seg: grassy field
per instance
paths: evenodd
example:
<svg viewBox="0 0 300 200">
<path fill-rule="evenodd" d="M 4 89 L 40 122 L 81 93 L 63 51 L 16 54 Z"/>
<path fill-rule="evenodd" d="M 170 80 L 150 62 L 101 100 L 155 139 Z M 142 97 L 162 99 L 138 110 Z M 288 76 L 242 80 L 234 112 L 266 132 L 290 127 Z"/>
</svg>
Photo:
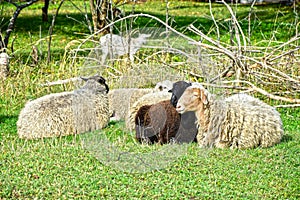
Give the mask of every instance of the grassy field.
<svg viewBox="0 0 300 200">
<path fill-rule="evenodd" d="M 14 45 L 14 56 L 11 61 L 11 70 L 7 80 L 0 82 L 0 188 L 0 199 L 300 199 L 300 108 L 279 108 L 284 125 L 285 134 L 281 143 L 273 147 L 265 149 L 260 148 L 245 150 L 200 149 L 197 144 L 152 146 L 138 144 L 134 139 L 134 133 L 124 129 L 124 122 L 112 122 L 100 134 L 88 133 L 80 135 L 27 141 L 18 138 L 16 124 L 20 110 L 29 99 L 33 99 L 49 93 L 74 89 L 74 84 L 69 84 L 43 88 L 40 84 L 50 81 L 72 77 L 77 75 L 82 62 L 73 63 L 64 57 L 66 46 L 72 46 L 69 42 L 85 38 L 90 34 L 82 13 L 72 5 L 70 1 L 66 1 L 62 8 L 56 23 L 52 44 L 52 61 L 47 65 L 46 59 L 49 23 L 41 23 L 41 2 L 22 11 L 19 17 L 12 37 L 16 38 Z M 251 30 L 251 43 L 262 47 L 279 44 L 294 36 L 297 30 L 298 19 L 291 7 L 282 7 L 278 5 L 255 6 Z M 169 13 L 173 19 L 172 26 L 192 37 L 198 38 L 186 30 L 186 26 L 192 23 L 213 38 L 217 38 L 208 4 L 187 2 L 169 2 Z M 221 42 L 228 42 L 230 37 L 228 33 L 228 21 L 229 15 L 221 4 L 212 4 L 216 20 L 220 23 Z M 165 20 L 165 3 L 158 1 L 135 5 L 135 13 L 148 13 Z M 233 7 L 246 34 L 248 28 L 247 19 L 249 6 Z M 0 24 L 1 29 L 6 26 L 14 7 L 1 3 L 0 8 L 3 19 Z M 161 26 L 156 21 L 137 18 L 134 22 L 134 27 Z M 30 56 L 32 45 L 37 45 L 42 58 L 35 66 Z M 74 1 L 78 7 L 84 11 L 83 1 Z M 127 5 L 122 7 L 128 14 L 134 5 Z M 50 18 L 58 5 L 50 5 Z M 100 144 L 92 149 L 93 141 Z M 79 24 L 75 19 L 85 23 Z M 298 7 L 295 13 L 299 13 Z"/>
</svg>

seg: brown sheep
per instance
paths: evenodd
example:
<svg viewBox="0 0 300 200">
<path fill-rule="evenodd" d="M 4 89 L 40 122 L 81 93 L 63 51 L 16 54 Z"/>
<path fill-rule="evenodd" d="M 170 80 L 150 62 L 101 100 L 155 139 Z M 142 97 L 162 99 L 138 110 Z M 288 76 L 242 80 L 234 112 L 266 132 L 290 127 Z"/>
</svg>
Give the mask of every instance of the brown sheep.
<svg viewBox="0 0 300 200">
<path fill-rule="evenodd" d="M 152 144 L 152 143 L 157 142 L 161 144 L 167 143 L 174 139 L 176 135 L 180 125 L 180 115 L 176 111 L 176 110 L 170 102 L 170 100 L 166 100 L 156 104 L 143 106 L 139 109 L 135 118 L 136 130 L 136 139 L 140 142 L 144 142 Z"/>
</svg>

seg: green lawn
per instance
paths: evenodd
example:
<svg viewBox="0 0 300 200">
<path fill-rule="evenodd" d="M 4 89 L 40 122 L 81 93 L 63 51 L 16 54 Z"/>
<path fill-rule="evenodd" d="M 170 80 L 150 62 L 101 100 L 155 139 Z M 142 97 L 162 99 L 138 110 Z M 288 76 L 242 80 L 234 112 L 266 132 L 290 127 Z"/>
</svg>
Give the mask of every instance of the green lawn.
<svg viewBox="0 0 300 200">
<path fill-rule="evenodd" d="M 80 62 L 72 64 L 70 60 L 63 60 L 66 45 L 73 40 L 83 39 L 90 34 L 87 27 L 65 16 L 84 21 L 84 16 L 67 0 L 62 8 L 54 29 L 52 48 L 53 61 L 46 65 L 47 39 L 49 23 L 41 23 L 41 2 L 22 11 L 19 17 L 12 37 L 17 37 L 14 44 L 15 54 L 11 62 L 10 78 L 0 83 L 0 199 L 300 199 L 300 108 L 289 108 L 279 109 L 284 124 L 285 134 L 281 143 L 273 147 L 265 149 L 260 148 L 244 150 L 200 149 L 197 144 L 181 145 L 157 145 L 149 146 L 136 143 L 134 133 L 124 130 L 124 122 L 112 122 L 99 134 L 89 133 L 80 135 L 29 141 L 18 138 L 16 124 L 20 110 L 29 99 L 33 99 L 49 93 L 70 90 L 75 86 L 71 84 L 43 88 L 40 83 L 77 76 Z M 255 6 L 251 27 L 251 41 L 253 45 L 267 46 L 271 40 L 275 44 L 285 42 L 295 34 L 298 21 L 291 7 L 284 7 L 277 5 Z M 169 4 L 170 15 L 173 19 L 172 26 L 183 32 L 187 26 L 191 23 L 213 38 L 217 38 L 216 30 L 210 16 L 208 4 L 176 1 Z M 161 1 L 150 1 L 135 6 L 135 13 L 152 14 L 165 21 L 165 3 Z M 224 5 L 213 4 L 213 12 L 220 26 L 221 42 L 229 42 L 228 23 L 229 13 L 224 11 Z M 233 7 L 245 33 L 248 27 L 247 20 L 250 6 Z M 43 57 L 37 66 L 32 66 L 30 55 L 32 44 L 37 44 Z M 4 18 L 0 23 L 1 30 L 5 27 L 13 8 L 4 3 L 0 3 L 1 13 Z M 161 26 L 157 21 L 137 18 L 134 22 L 134 27 Z M 51 5 L 49 11 L 51 16 L 59 4 Z M 127 13 L 131 12 L 132 4 L 123 7 Z M 83 10 L 83 1 L 73 1 Z M 196 38 L 191 32 L 185 31 L 188 36 Z M 299 97 L 296 92 L 295 97 Z"/>
</svg>

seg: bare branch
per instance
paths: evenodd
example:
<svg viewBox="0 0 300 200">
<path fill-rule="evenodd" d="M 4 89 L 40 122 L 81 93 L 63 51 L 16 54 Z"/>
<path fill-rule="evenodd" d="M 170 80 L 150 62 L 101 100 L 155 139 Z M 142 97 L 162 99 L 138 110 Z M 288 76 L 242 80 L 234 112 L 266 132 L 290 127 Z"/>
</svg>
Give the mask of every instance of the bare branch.
<svg viewBox="0 0 300 200">
<path fill-rule="evenodd" d="M 3 44 L 0 45 L 1 48 L 7 48 L 9 40 L 10 35 L 14 29 L 15 23 L 19 14 L 20 14 L 21 10 L 29 6 L 38 1 L 39 0 L 32 0 L 20 5 L 16 4 L 14 1 L 10 0 L 4 0 L 7 2 L 13 4 L 16 8 L 16 10 L 11 18 L 7 28 L 6 33 L 4 40 L 3 39 Z M 1 42 L 2 44 L 2 41 L 0 41 Z"/>
<path fill-rule="evenodd" d="M 222 83 L 226 84 L 231 83 L 235 83 L 237 82 L 246 84 L 250 86 L 252 90 L 257 92 L 263 95 L 268 97 L 268 98 L 276 100 L 283 101 L 291 103 L 300 103 L 300 99 L 296 99 L 284 97 L 278 96 L 271 94 L 264 90 L 256 86 L 250 82 L 248 81 L 235 80 L 233 81 L 223 81 Z"/>
<path fill-rule="evenodd" d="M 278 47 L 276 48 L 270 53 L 266 56 L 265 55 L 265 60 L 268 61 L 269 61 L 269 58 L 277 51 L 281 49 L 285 46 L 290 44 L 291 43 L 296 41 L 300 39 L 300 36 L 296 35 L 296 36 L 292 38 L 288 41 L 284 43 Z"/>
<path fill-rule="evenodd" d="M 271 70 L 275 72 L 283 77 L 287 78 L 289 80 L 298 84 L 300 84 L 300 80 L 297 80 L 291 77 L 277 69 L 273 68 L 264 62 L 262 60 L 262 62 L 255 59 L 256 58 L 248 57 L 243 57 L 249 60 L 253 61 L 258 64 L 264 68 Z"/>
<path fill-rule="evenodd" d="M 64 0 L 61 0 L 61 1 L 58 7 L 54 16 L 53 15 L 53 19 L 51 25 L 49 29 L 49 36 L 48 49 L 47 62 L 49 65 L 51 58 L 51 51 L 50 53 L 51 46 L 52 36 L 53 30 L 55 23 L 56 18 L 62 5 L 64 2 Z"/>
<path fill-rule="evenodd" d="M 271 59 L 268 60 L 271 62 L 282 57 L 290 54 L 300 49 L 300 46 L 299 46 L 294 49 L 290 50 L 275 57 Z"/>
<path fill-rule="evenodd" d="M 276 108 L 289 108 L 300 107 L 300 104 L 289 104 L 287 105 L 279 105 L 273 106 Z"/>
<path fill-rule="evenodd" d="M 246 40 L 244 34 L 241 27 L 240 26 L 236 18 L 236 17 L 231 8 L 224 0 L 220 1 L 226 6 L 230 13 L 234 22 L 234 24 L 237 28 L 236 32 L 236 36 L 238 37 L 237 39 L 240 45 L 239 36 L 238 32 L 240 32 L 240 33 L 242 36 L 244 47 L 244 52 L 246 49 L 246 43 L 247 45 Z"/>
<path fill-rule="evenodd" d="M 220 41 L 220 36 L 218 24 L 217 24 L 213 14 L 212 11 L 211 0 L 209 0 L 209 2 L 210 14 L 214 23 L 216 27 L 218 41 Z"/>
</svg>

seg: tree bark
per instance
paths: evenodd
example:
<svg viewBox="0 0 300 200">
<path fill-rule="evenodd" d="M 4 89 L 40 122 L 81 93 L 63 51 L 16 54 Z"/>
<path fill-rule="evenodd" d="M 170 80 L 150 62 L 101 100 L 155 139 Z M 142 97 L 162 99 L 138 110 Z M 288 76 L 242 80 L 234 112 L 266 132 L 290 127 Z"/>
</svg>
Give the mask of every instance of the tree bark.
<svg viewBox="0 0 300 200">
<path fill-rule="evenodd" d="M 108 10 L 109 4 L 108 0 L 89 0 L 90 4 L 91 11 L 92 15 L 92 19 L 95 33 L 101 30 L 102 30 L 101 33 L 109 33 L 110 31 L 109 27 L 103 29 L 107 24 L 107 19 L 106 21 Z"/>
<path fill-rule="evenodd" d="M 51 0 L 45 0 L 44 5 L 44 7 L 42 7 L 42 21 L 47 22 L 48 20 L 48 13 L 49 1 Z"/>
</svg>

